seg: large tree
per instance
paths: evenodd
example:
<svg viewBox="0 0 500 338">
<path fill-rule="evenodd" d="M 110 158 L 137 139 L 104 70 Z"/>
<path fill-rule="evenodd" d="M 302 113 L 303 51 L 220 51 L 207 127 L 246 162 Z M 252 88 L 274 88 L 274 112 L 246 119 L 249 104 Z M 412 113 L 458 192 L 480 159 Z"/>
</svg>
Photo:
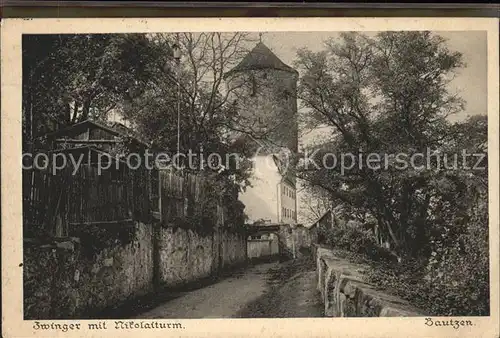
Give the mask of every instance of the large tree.
<svg viewBox="0 0 500 338">
<path fill-rule="evenodd" d="M 238 154 L 241 162 L 234 161 L 235 157 L 228 156 L 232 163 L 222 163 L 228 167 L 220 175 L 234 175 L 237 181 L 247 184 L 249 164 L 247 160 L 251 148 L 241 142 L 232 142 L 229 136 L 234 129 L 234 122 L 238 116 L 236 106 L 232 99 L 237 88 L 229 88 L 224 80 L 224 73 L 235 66 L 248 51 L 251 40 L 248 34 L 244 33 L 161 33 L 148 35 L 147 38 L 152 57 L 148 61 L 151 76 L 139 91 L 125 101 L 122 114 L 144 134 L 150 138 L 158 148 L 175 153 L 177 149 L 177 134 L 180 129 L 179 149 L 181 153 L 191 152 L 204 154 L 217 153 L 225 161 L 228 154 Z M 180 61 L 175 59 L 173 53 L 173 44 L 178 44 L 181 51 Z"/>
<path fill-rule="evenodd" d="M 320 165 L 326 153 L 335 153 L 339 162 L 342 154 L 350 153 L 356 155 L 378 154 L 383 159 L 386 154 L 406 154 L 407 161 L 414 154 L 421 153 L 426 154 L 427 149 L 439 150 L 441 155 L 446 152 L 451 152 L 450 145 L 456 150 L 466 138 L 456 136 L 463 127 L 448 123 L 447 117 L 462 110 L 464 103 L 457 95 L 450 93 L 448 85 L 455 71 L 464 65 L 460 53 L 450 51 L 442 37 L 428 32 L 384 32 L 372 37 L 355 33 L 343 33 L 340 40 L 328 40 L 324 51 L 315 53 L 304 49 L 299 51 L 296 64 L 303 74 L 299 86 L 299 97 L 308 115 L 307 122 L 310 127 L 328 126 L 332 131 L 327 140 L 315 157 Z M 429 255 L 431 250 L 429 244 L 436 235 L 433 217 L 437 201 L 450 200 L 450 191 L 445 192 L 443 185 L 448 187 L 459 196 L 460 179 L 468 175 L 485 176 L 485 171 L 457 170 L 436 170 L 436 161 L 431 163 L 432 168 L 420 169 L 421 161 L 401 171 L 394 158 L 386 165 L 382 160 L 382 170 L 374 170 L 365 164 L 342 171 L 339 164 L 332 168 L 333 164 L 331 159 L 318 168 L 302 165 L 299 175 L 311 186 L 325 189 L 333 199 L 354 207 L 375 217 L 382 232 L 387 235 L 399 255 Z M 480 119 L 467 122 L 477 131 L 476 138 L 484 141 L 486 137 L 484 125 Z M 454 204 L 455 216 L 460 205 Z M 442 227 L 437 232 L 446 232 Z"/>
<path fill-rule="evenodd" d="M 107 114 L 118 107 L 134 88 L 139 88 L 149 76 L 146 60 L 151 58 L 145 36 L 140 34 L 112 34 L 68 35 L 24 35 L 22 48 L 23 54 L 23 106 L 24 138 L 25 144 L 31 143 L 32 139 L 46 132 L 90 118 L 97 119 L 105 119 Z"/>
<path fill-rule="evenodd" d="M 224 161 L 227 154 L 235 153 L 240 155 L 242 162 L 238 163 L 230 156 L 229 170 L 222 171 L 221 176 L 236 175 L 236 180 L 246 184 L 248 162 L 245 158 L 250 149 L 245 144 L 229 142 L 228 135 L 237 117 L 235 105 L 230 98 L 236 88 L 227 88 L 223 74 L 241 60 L 251 41 L 247 33 L 193 33 L 163 34 L 152 34 L 26 35 L 23 40 L 23 140 L 26 147 L 32 145 L 32 140 L 45 133 L 87 119 L 106 121 L 110 112 L 117 113 L 126 119 L 146 139 L 150 140 L 160 149 L 175 152 L 177 144 L 177 114 L 180 110 L 180 149 L 184 154 L 190 150 L 196 153 L 218 153 Z M 178 65 L 173 56 L 173 45 L 177 42 L 180 46 L 183 55 Z"/>
</svg>

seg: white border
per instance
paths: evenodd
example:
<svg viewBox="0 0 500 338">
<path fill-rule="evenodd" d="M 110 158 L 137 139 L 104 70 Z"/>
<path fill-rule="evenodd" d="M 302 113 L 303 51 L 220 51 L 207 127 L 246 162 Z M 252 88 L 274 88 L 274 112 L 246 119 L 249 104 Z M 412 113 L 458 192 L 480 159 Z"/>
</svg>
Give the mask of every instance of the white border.
<svg viewBox="0 0 500 338">
<path fill-rule="evenodd" d="M 390 336 L 425 337 L 499 337 L 499 257 L 498 189 L 499 185 L 498 166 L 499 89 L 498 66 L 498 19 L 474 18 L 161 18 L 144 19 L 122 18 L 99 19 L 95 18 L 79 19 L 7 19 L 2 21 L 1 49 L 2 63 L 2 119 L 1 123 L 2 197 L 2 317 L 3 335 L 7 337 L 34 336 L 104 336 L 118 334 L 122 336 L 176 336 L 183 337 L 220 336 L 327 337 L 386 337 Z M 475 324 L 473 328 L 427 327 L 423 318 L 368 318 L 248 319 L 181 320 L 186 330 L 131 330 L 92 332 L 87 330 L 70 332 L 32 331 L 32 321 L 22 321 L 22 269 L 19 265 L 22 261 L 21 156 L 21 34 L 26 33 L 101 33 L 198 31 L 354 31 L 411 30 L 451 31 L 482 30 L 488 31 L 488 107 L 489 157 L 490 255 L 491 317 L 471 317 Z"/>
</svg>

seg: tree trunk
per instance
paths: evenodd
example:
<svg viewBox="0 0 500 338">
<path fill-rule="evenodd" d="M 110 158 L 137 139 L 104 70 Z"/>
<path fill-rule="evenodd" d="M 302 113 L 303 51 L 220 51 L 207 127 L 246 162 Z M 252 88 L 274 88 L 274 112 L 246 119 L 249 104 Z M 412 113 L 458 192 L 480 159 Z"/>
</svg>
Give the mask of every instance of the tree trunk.
<svg viewBox="0 0 500 338">
<path fill-rule="evenodd" d="M 78 116 L 78 114 L 79 102 L 77 101 L 74 102 L 73 115 L 70 122 L 73 123 L 75 123 Z"/>
<path fill-rule="evenodd" d="M 82 121 L 88 119 L 89 115 L 91 101 L 90 99 L 86 99 L 84 103 L 82 109 Z"/>
</svg>

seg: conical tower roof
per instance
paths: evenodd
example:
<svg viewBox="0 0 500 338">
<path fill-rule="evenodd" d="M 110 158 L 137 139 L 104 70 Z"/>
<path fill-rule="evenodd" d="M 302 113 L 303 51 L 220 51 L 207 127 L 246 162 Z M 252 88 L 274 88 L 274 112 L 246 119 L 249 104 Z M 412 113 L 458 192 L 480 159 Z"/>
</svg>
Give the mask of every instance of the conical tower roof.
<svg viewBox="0 0 500 338">
<path fill-rule="evenodd" d="M 283 62 L 263 43 L 259 42 L 242 60 L 239 64 L 225 74 L 226 76 L 232 73 L 249 70 L 268 69 L 274 69 L 281 70 L 293 73 L 297 73 L 297 71 Z"/>
</svg>

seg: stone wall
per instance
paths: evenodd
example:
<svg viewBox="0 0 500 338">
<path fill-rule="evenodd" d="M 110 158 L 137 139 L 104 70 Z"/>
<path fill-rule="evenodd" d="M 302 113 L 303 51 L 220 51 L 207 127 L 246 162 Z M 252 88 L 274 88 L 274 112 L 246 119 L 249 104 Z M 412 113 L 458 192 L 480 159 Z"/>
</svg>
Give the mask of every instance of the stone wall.
<svg viewBox="0 0 500 338">
<path fill-rule="evenodd" d="M 244 235 L 239 234 L 232 232 L 224 230 L 220 230 L 216 233 L 222 238 L 221 245 L 221 251 L 220 255 L 222 263 L 219 269 L 227 269 L 239 264 L 246 262 L 247 258 L 247 252 L 246 239 Z"/>
<path fill-rule="evenodd" d="M 209 276 L 213 270 L 213 266 L 217 263 L 213 261 L 214 254 L 213 241 L 212 236 L 202 236 L 191 230 L 187 230 L 179 228 L 175 229 L 171 228 L 160 228 L 160 234 L 158 243 L 159 253 L 159 280 L 162 285 L 169 286 L 176 286 L 185 284 L 191 281 Z"/>
<path fill-rule="evenodd" d="M 322 247 L 316 246 L 315 255 L 318 278 L 318 285 L 317 287 L 324 305 L 324 314 L 328 317 L 368 317 L 423 316 L 422 311 L 413 307 L 405 301 L 399 298 L 379 290 L 373 286 L 364 281 L 364 272 L 368 267 L 361 264 L 356 264 L 340 258 L 336 257 L 331 250 Z"/>
<path fill-rule="evenodd" d="M 136 240 L 127 245 L 101 251 L 97 256 L 93 257 L 84 254 L 78 239 L 44 245 L 25 243 L 24 248 L 23 276 L 24 292 L 24 319 L 52 319 L 85 317 L 88 313 L 92 313 L 132 298 L 151 292 L 153 288 L 153 265 L 152 226 L 138 223 L 136 227 Z"/>
<path fill-rule="evenodd" d="M 313 243 L 314 243 L 314 239 L 311 233 L 310 229 L 300 225 L 299 225 L 293 230 L 296 234 L 296 238 L 297 246 L 300 248 L 310 248 Z"/>
<path fill-rule="evenodd" d="M 278 238 L 277 236 L 272 239 L 255 239 L 247 240 L 247 246 L 248 258 L 250 259 L 264 257 L 274 256 L 279 254 Z"/>
<path fill-rule="evenodd" d="M 136 239 L 130 244 L 103 250 L 95 256 L 85 255 L 77 238 L 42 245 L 25 243 L 24 250 L 24 319 L 51 319 L 88 318 L 109 307 L 119 305 L 130 299 L 138 297 L 154 291 L 156 286 L 165 287 L 178 287 L 218 273 L 221 269 L 227 269 L 246 262 L 246 240 L 243 235 L 219 229 L 213 234 L 201 235 L 191 230 L 156 227 L 140 223 L 136 225 Z"/>
<path fill-rule="evenodd" d="M 180 228 L 174 229 L 170 227 L 166 228 L 160 227 L 159 231 L 158 250 L 158 264 L 159 282 L 162 286 L 171 287 L 175 287 L 208 277 L 219 271 L 246 262 L 246 247 L 245 238 L 241 235 L 220 229 L 212 234 L 201 235 L 193 231 Z"/>
<path fill-rule="evenodd" d="M 306 248 L 310 248 L 315 243 L 316 239 L 309 229 L 301 225 L 296 225 L 284 224 L 280 226 L 279 234 L 280 244 L 280 254 L 292 258 L 301 256 L 301 249 Z"/>
</svg>

